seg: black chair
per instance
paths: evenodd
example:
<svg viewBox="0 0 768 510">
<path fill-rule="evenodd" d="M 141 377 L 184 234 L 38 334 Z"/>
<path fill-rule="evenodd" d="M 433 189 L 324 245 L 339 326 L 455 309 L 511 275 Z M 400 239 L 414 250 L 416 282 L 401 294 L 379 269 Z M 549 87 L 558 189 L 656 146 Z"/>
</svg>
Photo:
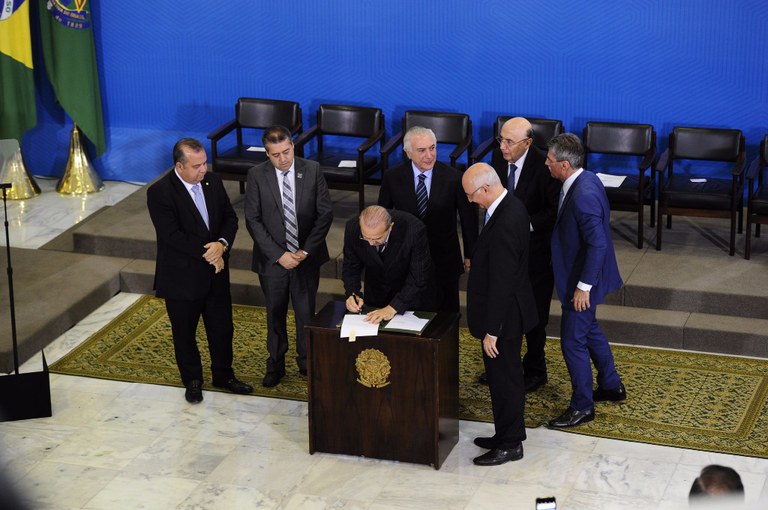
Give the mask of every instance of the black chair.
<svg viewBox="0 0 768 510">
<path fill-rule="evenodd" d="M 533 145 L 544 152 L 548 152 L 547 143 L 554 137 L 564 132 L 563 124 L 560 120 L 536 118 L 526 118 L 533 126 L 534 136 Z M 501 136 L 501 130 L 503 125 L 514 116 L 498 116 L 495 123 L 492 137 L 483 141 L 471 155 L 470 160 L 471 163 L 476 163 L 480 161 L 492 150 L 492 162 L 503 159 L 499 149 L 499 145 L 497 138 Z"/>
<path fill-rule="evenodd" d="M 749 168 L 747 173 L 748 187 L 748 194 L 745 251 L 744 255 L 745 259 L 750 259 L 751 249 L 751 236 L 752 224 L 755 223 L 755 237 L 760 237 L 760 225 L 768 223 L 768 188 L 764 187 L 764 171 L 768 163 L 768 134 L 761 142 L 759 155 L 752 163 Z M 757 187 L 755 190 L 755 178 L 757 181 Z"/>
<path fill-rule="evenodd" d="M 364 209 L 364 187 L 366 179 L 372 174 L 381 170 L 382 166 L 377 150 L 367 155 L 378 141 L 380 147 L 385 133 L 384 116 L 380 108 L 337 105 L 320 105 L 317 111 L 317 125 L 300 134 L 294 142 L 298 154 L 304 154 L 307 143 L 314 138 L 317 142 L 314 154 L 309 155 L 308 159 L 318 161 L 328 184 L 328 188 L 357 191 L 359 195 L 359 210 Z M 363 143 L 355 148 L 341 147 L 341 137 L 364 138 Z M 329 147 L 329 141 L 339 143 L 338 147 Z"/>
<path fill-rule="evenodd" d="M 743 199 L 745 140 L 740 130 L 675 127 L 669 137 L 669 147 L 661 156 L 657 165 L 658 180 L 657 235 L 656 250 L 662 250 L 662 215 L 667 213 L 667 229 L 671 228 L 671 215 L 723 218 L 730 218 L 730 256 L 735 254 L 735 238 L 738 218 L 738 231 L 741 232 L 743 221 Z M 692 182 L 690 175 L 675 175 L 673 171 L 674 160 L 702 160 L 733 163 L 733 167 L 728 176 L 720 178 L 707 176 L 705 182 Z"/>
<path fill-rule="evenodd" d="M 466 166 L 457 164 L 457 160 L 463 152 L 467 152 L 467 160 L 469 164 L 469 155 L 471 151 L 472 129 L 470 118 L 465 114 L 410 110 L 405 112 L 402 121 L 402 130 L 387 141 L 381 152 L 384 169 L 388 168 L 388 162 L 389 156 L 397 146 L 402 144 L 405 133 L 412 127 L 419 126 L 430 129 L 435 133 L 437 144 L 452 144 L 457 146 L 450 154 L 450 166 L 463 170 Z"/>
<path fill-rule="evenodd" d="M 244 143 L 243 130 L 263 130 L 274 125 L 283 125 L 294 135 L 302 129 L 302 112 L 297 102 L 279 100 L 248 98 L 239 98 L 235 108 L 235 119 L 228 122 L 209 133 L 207 137 L 211 142 L 211 158 L 212 168 L 222 179 L 240 181 L 240 193 L 244 192 L 248 170 L 253 166 L 268 159 L 261 145 L 260 134 L 256 145 Z M 221 152 L 219 145 L 222 139 L 234 131 L 236 135 L 236 145 Z M 246 137 L 251 133 L 246 132 Z"/>
<path fill-rule="evenodd" d="M 624 159 L 630 158 L 634 160 L 641 158 L 636 172 L 628 175 L 623 174 L 622 169 L 605 168 L 603 172 L 613 175 L 623 175 L 624 179 L 620 186 L 604 188 L 612 210 L 631 211 L 638 213 L 637 246 L 640 250 L 643 246 L 644 206 L 650 204 L 650 227 L 655 226 L 655 178 L 656 136 L 653 126 L 645 124 L 612 123 L 604 122 L 587 122 L 583 132 L 583 141 L 586 154 L 584 165 L 586 169 L 590 160 L 589 154 L 617 155 Z M 645 172 L 650 169 L 650 176 Z"/>
</svg>

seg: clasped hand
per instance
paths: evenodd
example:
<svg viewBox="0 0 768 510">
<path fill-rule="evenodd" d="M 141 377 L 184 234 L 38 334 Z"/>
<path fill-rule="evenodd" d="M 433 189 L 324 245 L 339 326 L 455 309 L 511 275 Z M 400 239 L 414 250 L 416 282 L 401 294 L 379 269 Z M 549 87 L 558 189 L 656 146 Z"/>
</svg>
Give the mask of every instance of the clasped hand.
<svg viewBox="0 0 768 510">
<path fill-rule="evenodd" d="M 278 263 L 284 268 L 288 270 L 296 268 L 299 264 L 307 258 L 307 255 L 303 253 L 303 251 L 299 250 L 294 253 L 288 251 L 284 252 L 278 260 Z"/>
<path fill-rule="evenodd" d="M 206 250 L 202 257 L 210 264 L 214 266 L 216 275 L 224 268 L 224 261 L 222 256 L 225 251 L 225 247 L 217 241 L 212 242 L 203 245 Z"/>
</svg>

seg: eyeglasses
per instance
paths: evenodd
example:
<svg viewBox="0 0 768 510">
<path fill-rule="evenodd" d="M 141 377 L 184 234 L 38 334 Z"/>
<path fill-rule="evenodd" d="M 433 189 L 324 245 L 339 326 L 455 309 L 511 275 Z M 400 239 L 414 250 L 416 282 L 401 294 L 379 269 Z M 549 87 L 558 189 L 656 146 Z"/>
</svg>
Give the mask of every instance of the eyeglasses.
<svg viewBox="0 0 768 510">
<path fill-rule="evenodd" d="M 393 221 L 382 234 L 376 237 L 367 237 L 361 233 L 359 239 L 367 242 L 376 245 L 380 244 L 385 241 L 394 223 Z"/>
<path fill-rule="evenodd" d="M 476 189 L 471 193 L 467 194 L 466 192 L 465 194 L 468 200 L 471 200 L 474 194 L 481 189 L 485 187 L 485 185 L 482 185 Z"/>
<path fill-rule="evenodd" d="M 501 145 L 499 146 L 504 145 L 508 147 L 512 147 L 516 145 L 526 141 L 530 139 L 530 137 L 527 137 L 522 139 L 518 141 L 514 141 L 510 139 L 505 139 L 499 136 L 500 137 L 496 137 L 496 141 Z"/>
</svg>

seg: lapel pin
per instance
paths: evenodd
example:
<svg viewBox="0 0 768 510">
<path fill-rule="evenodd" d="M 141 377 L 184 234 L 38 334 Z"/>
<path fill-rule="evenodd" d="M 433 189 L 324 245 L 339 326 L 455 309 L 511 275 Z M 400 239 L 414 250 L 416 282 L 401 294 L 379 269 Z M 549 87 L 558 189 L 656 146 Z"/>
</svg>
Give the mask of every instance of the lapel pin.
<svg viewBox="0 0 768 510">
<path fill-rule="evenodd" d="M 300 179 L 303 178 L 303 173 L 298 173 L 297 172 L 296 177 Z"/>
</svg>

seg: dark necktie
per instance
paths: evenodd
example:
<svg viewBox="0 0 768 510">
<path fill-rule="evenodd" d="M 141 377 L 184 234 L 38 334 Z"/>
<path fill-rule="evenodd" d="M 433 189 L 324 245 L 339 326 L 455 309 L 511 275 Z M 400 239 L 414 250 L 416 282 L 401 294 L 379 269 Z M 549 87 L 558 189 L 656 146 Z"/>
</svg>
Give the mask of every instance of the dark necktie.
<svg viewBox="0 0 768 510">
<path fill-rule="evenodd" d="M 423 219 L 426 213 L 428 196 L 425 184 L 426 175 L 422 173 L 418 177 L 419 181 L 416 190 L 417 202 L 417 206 L 418 214 L 419 218 Z"/>
<path fill-rule="evenodd" d="M 294 199 L 292 189 L 288 176 L 289 170 L 283 173 L 283 188 L 282 199 L 285 219 L 286 237 L 286 241 L 287 247 L 290 252 L 295 253 L 298 249 L 298 232 L 295 211 Z"/>
<path fill-rule="evenodd" d="M 511 163 L 509 164 L 508 183 L 507 189 L 510 191 L 514 191 L 515 187 L 515 173 L 517 169 L 516 165 Z"/>
<path fill-rule="evenodd" d="M 559 195 L 558 210 L 558 215 L 560 211 L 561 210 L 564 199 L 565 193 L 564 195 L 564 190 L 561 188 Z"/>
</svg>

